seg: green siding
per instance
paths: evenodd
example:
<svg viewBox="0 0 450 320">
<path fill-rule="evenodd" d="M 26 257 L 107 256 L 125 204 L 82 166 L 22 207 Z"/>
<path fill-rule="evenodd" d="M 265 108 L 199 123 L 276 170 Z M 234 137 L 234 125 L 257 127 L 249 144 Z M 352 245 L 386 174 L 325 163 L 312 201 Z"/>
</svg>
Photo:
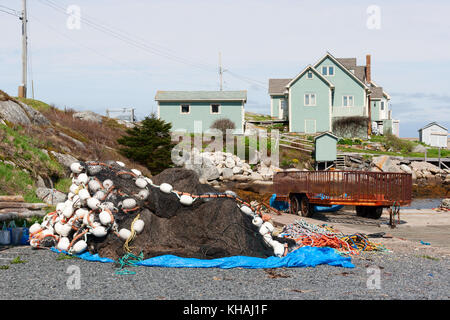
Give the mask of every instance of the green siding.
<svg viewBox="0 0 450 320">
<path fill-rule="evenodd" d="M 331 161 L 335 161 L 337 157 L 337 140 L 333 137 L 329 135 L 324 135 L 320 137 L 318 137 L 315 141 L 315 160 L 318 162 Z"/>
<path fill-rule="evenodd" d="M 278 118 L 279 116 L 279 107 L 280 99 L 284 98 L 284 96 L 271 96 L 271 108 L 272 108 L 271 112 L 271 116 L 274 117 Z"/>
<path fill-rule="evenodd" d="M 322 73 L 322 66 L 334 66 L 334 76 L 324 75 L 327 80 L 335 86 L 333 101 L 333 110 L 334 116 L 358 116 L 363 115 L 365 102 L 366 96 L 364 87 L 346 71 L 336 64 L 328 57 L 315 67 L 318 72 Z M 343 96 L 353 96 L 353 107 L 343 107 Z"/>
<path fill-rule="evenodd" d="M 373 100 L 375 101 L 371 101 L 371 115 L 372 121 L 377 121 L 381 120 L 380 117 L 380 101 L 378 100 Z"/>
<path fill-rule="evenodd" d="M 291 86 L 289 91 L 290 97 L 289 108 L 290 106 L 290 131 L 292 132 L 313 133 L 313 128 L 315 132 L 323 132 L 330 131 L 330 87 L 314 73 L 313 79 L 306 79 L 307 71 L 306 73 Z M 306 93 L 315 93 L 316 97 L 316 106 L 304 106 L 304 98 Z"/>
<path fill-rule="evenodd" d="M 238 102 L 188 102 L 184 103 L 174 102 L 159 102 L 159 118 L 165 121 L 172 123 L 172 131 L 185 130 L 188 132 L 194 132 L 194 121 L 202 121 L 202 130 L 203 132 L 208 130 L 215 120 L 223 118 L 227 118 L 234 122 L 236 130 L 243 130 L 242 114 L 243 110 L 242 103 Z M 210 108 L 211 104 L 220 104 L 220 114 L 210 114 Z M 190 104 L 190 114 L 181 114 L 180 110 L 181 108 L 181 104 Z"/>
</svg>

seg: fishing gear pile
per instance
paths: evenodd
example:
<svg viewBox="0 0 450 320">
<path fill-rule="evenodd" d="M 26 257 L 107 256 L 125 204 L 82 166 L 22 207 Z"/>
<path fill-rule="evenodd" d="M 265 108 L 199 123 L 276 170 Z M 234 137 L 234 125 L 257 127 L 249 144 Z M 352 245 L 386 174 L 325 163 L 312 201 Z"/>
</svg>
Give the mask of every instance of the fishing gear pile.
<svg viewBox="0 0 450 320">
<path fill-rule="evenodd" d="M 148 258 L 165 254 L 172 254 L 182 257 L 205 258 L 217 258 L 238 255 L 259 257 L 282 256 L 286 254 L 288 246 L 296 243 L 272 236 L 275 227 L 269 222 L 270 216 L 259 213 L 252 206 L 236 196 L 234 192 L 219 193 L 211 186 L 201 184 L 195 171 L 178 168 L 168 169 L 151 179 L 142 175 L 141 171 L 134 169 L 128 170 L 123 163 L 114 161 L 102 162 L 81 162 L 71 164 L 72 180 L 68 200 L 56 206 L 56 211 L 47 214 L 41 224 L 36 223 L 30 229 L 30 245 L 35 248 L 54 247 L 72 254 L 77 254 L 87 251 L 116 260 L 128 253 Z"/>
<path fill-rule="evenodd" d="M 363 234 L 344 235 L 343 233 L 337 231 L 327 225 L 320 226 L 308 223 L 302 219 L 301 220 L 297 220 L 293 223 L 285 226 L 279 236 L 292 239 L 297 243 L 297 248 L 305 246 L 320 247 L 331 247 L 345 254 L 350 254 L 355 255 L 362 251 L 388 251 L 383 245 L 372 242 Z"/>
</svg>

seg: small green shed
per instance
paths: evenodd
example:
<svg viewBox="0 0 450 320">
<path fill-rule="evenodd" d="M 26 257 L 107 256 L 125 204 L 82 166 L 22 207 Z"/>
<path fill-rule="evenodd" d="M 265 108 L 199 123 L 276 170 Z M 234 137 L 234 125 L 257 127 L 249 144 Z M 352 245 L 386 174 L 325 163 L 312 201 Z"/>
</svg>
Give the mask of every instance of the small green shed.
<svg viewBox="0 0 450 320">
<path fill-rule="evenodd" d="M 337 157 L 337 143 L 339 139 L 338 137 L 329 132 L 325 132 L 315 137 L 315 159 L 316 163 L 323 162 L 332 162 L 336 161 Z"/>
</svg>

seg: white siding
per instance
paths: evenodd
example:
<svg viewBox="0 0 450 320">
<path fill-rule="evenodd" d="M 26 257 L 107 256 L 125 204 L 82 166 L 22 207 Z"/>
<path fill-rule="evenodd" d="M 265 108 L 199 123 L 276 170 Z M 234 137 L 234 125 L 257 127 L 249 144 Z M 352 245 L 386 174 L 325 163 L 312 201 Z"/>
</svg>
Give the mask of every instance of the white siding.
<svg viewBox="0 0 450 320">
<path fill-rule="evenodd" d="M 447 148 L 447 141 L 448 131 L 444 129 L 437 125 L 434 125 L 422 130 L 422 142 L 434 147 L 438 147 Z"/>
</svg>

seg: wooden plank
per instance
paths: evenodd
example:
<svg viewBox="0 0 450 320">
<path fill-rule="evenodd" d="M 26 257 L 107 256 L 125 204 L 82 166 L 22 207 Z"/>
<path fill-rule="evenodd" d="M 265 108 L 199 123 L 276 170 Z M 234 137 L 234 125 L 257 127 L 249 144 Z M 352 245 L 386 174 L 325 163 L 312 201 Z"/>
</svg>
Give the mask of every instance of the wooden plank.
<svg viewBox="0 0 450 320">
<path fill-rule="evenodd" d="M 290 141 L 289 140 L 279 139 L 279 141 L 284 142 L 285 142 L 293 144 L 297 144 L 301 146 L 302 147 L 306 148 L 310 148 L 311 150 L 311 152 L 314 148 L 310 146 L 302 144 L 302 143 Z"/>
<path fill-rule="evenodd" d="M 0 202 L 0 209 L 17 208 L 24 208 L 33 210 L 37 210 L 45 208 L 47 208 L 49 205 L 45 203 L 29 203 L 9 202 Z"/>
<path fill-rule="evenodd" d="M 0 214 L 0 220 L 1 222 L 16 219 L 25 219 L 33 217 L 43 217 L 47 214 L 46 213 L 45 211 L 25 211 L 21 212 L 13 212 L 2 214 Z"/>
<path fill-rule="evenodd" d="M 310 153 L 312 152 L 312 150 L 308 150 L 300 148 L 287 145 L 281 144 L 278 146 L 283 147 L 290 148 L 292 149 L 304 151 Z"/>
<path fill-rule="evenodd" d="M 24 202 L 24 200 L 23 196 L 19 196 L 21 195 L 17 196 L 0 196 L 0 202 Z"/>
</svg>

